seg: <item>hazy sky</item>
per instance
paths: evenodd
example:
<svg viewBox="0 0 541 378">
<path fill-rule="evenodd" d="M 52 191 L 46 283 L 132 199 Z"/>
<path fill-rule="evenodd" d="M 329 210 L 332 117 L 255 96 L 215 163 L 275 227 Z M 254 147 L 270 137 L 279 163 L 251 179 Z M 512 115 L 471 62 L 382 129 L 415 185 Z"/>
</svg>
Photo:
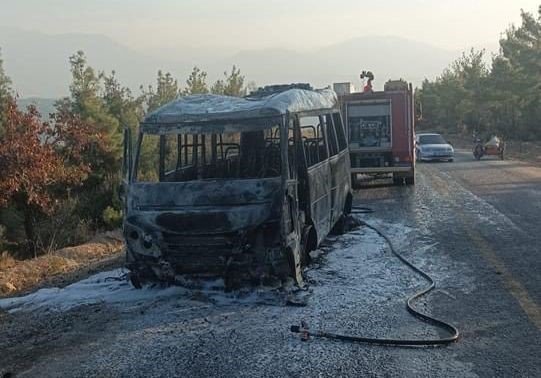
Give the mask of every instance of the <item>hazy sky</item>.
<svg viewBox="0 0 541 378">
<path fill-rule="evenodd" d="M 496 46 L 500 34 L 512 23 L 519 23 L 521 8 L 535 13 L 541 0 L 310 0 L 61 0 L 0 0 L 0 26 L 9 26 L 51 33 L 79 32 L 104 34 L 126 45 L 139 49 L 150 48 L 170 48 L 185 46 L 208 48 L 221 46 L 236 49 L 246 49 L 276 47 L 307 49 L 365 35 L 395 35 L 413 39 L 449 49 L 464 49 L 470 46 Z"/>
</svg>

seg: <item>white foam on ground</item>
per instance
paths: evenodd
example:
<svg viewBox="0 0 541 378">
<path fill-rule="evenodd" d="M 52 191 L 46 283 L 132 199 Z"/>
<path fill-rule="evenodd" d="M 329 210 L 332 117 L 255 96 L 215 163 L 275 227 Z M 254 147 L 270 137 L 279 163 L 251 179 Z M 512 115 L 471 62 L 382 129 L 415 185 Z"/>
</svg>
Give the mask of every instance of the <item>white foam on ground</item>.
<svg viewBox="0 0 541 378">
<path fill-rule="evenodd" d="M 283 293 L 278 290 L 263 287 L 228 293 L 223 292 L 223 280 L 212 280 L 198 282 L 194 287 L 188 288 L 177 286 L 146 286 L 141 289 L 136 289 L 125 279 L 121 279 L 126 272 L 123 268 L 110 271 L 102 272 L 63 288 L 46 288 L 25 296 L 0 299 L 0 308 L 10 312 L 27 311 L 65 311 L 78 306 L 102 303 L 122 305 L 138 305 L 161 299 L 178 298 L 190 299 L 196 297 L 217 305 L 269 303 L 279 303 L 284 300 Z M 342 276 L 352 275 L 377 278 L 374 284 L 380 286 L 380 280 L 394 273 L 392 268 L 396 263 L 392 257 L 383 264 L 372 261 L 376 264 L 366 264 L 363 258 L 358 266 L 345 257 L 360 253 L 365 254 L 374 250 L 378 256 L 388 247 L 385 241 L 374 232 L 367 230 L 360 230 L 338 237 L 331 237 L 323 248 L 319 252 L 327 257 L 322 271 L 330 270 L 337 271 Z M 413 230 L 401 224 L 386 224 L 385 229 L 399 246 Z M 312 271 L 313 267 L 307 267 L 306 276 L 314 278 L 320 275 L 320 271 Z M 329 281 L 328 286 L 334 286 Z"/>
<path fill-rule="evenodd" d="M 0 307 L 10 312 L 25 311 L 33 311 L 43 309 L 63 311 L 80 305 L 102 303 L 125 303 L 154 300 L 154 299 L 177 296 L 185 293 L 186 289 L 179 287 L 162 288 L 158 287 L 146 287 L 140 290 L 136 289 L 125 279 L 119 280 L 125 273 L 124 268 L 111 271 L 102 272 L 83 280 L 70 285 L 64 288 L 46 288 L 25 296 L 12 298 L 0 299 Z"/>
<path fill-rule="evenodd" d="M 47 288 L 41 289 L 31 294 L 19 297 L 0 299 L 0 308 L 12 313 L 20 311 L 30 312 L 39 310 L 50 311 L 65 311 L 83 305 L 103 303 L 121 305 L 138 305 L 162 299 L 177 298 L 189 299 L 196 298 L 217 305 L 272 303 L 277 303 L 281 300 L 279 292 L 273 288 L 263 287 L 230 292 L 224 292 L 223 279 L 194 281 L 194 286 L 189 288 L 178 286 L 148 285 L 140 289 L 136 289 L 123 277 L 126 272 L 123 268 L 110 271 L 102 272 L 63 288 Z"/>
</svg>

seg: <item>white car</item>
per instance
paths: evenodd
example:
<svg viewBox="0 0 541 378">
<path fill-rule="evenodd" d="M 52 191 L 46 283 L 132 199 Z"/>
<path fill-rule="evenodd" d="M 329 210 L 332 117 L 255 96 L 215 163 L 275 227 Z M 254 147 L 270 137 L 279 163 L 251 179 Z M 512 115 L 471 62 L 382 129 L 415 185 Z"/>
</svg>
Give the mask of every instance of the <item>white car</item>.
<svg viewBox="0 0 541 378">
<path fill-rule="evenodd" d="M 416 135 L 416 156 L 418 160 L 427 161 L 439 160 L 452 161 L 454 160 L 454 149 L 440 134 L 432 133 L 422 133 Z"/>
</svg>

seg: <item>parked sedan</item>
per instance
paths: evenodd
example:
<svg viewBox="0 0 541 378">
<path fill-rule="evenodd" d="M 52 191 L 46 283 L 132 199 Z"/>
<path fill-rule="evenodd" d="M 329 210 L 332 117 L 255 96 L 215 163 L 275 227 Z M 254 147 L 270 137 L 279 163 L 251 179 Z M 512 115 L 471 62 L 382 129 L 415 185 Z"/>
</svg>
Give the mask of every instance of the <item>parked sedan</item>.
<svg viewBox="0 0 541 378">
<path fill-rule="evenodd" d="M 427 161 L 440 160 L 453 161 L 454 157 L 454 148 L 439 134 L 429 133 L 416 134 L 416 155 L 418 160 Z"/>
</svg>

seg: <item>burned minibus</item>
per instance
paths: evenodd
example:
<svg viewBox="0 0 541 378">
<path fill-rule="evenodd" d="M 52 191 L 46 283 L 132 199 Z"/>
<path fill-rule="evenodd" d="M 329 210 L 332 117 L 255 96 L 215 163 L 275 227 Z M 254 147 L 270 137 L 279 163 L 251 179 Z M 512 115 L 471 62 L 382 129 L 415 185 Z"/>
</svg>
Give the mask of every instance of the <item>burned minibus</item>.
<svg viewBox="0 0 541 378">
<path fill-rule="evenodd" d="M 255 284 L 284 281 L 289 277 L 302 286 L 302 267 L 308 260 L 308 252 L 316 248 L 334 227 L 339 227 L 352 206 L 349 151 L 335 93 L 330 90 L 311 90 L 294 88 L 275 92 L 265 90 L 245 98 L 216 95 L 197 95 L 182 97 L 152 112 L 140 124 L 139 133 L 133 154 L 129 129 L 125 131 L 123 200 L 124 204 L 124 233 L 127 251 L 127 264 L 132 276 L 140 280 L 176 281 L 176 277 L 194 276 L 223 277 L 226 287 L 232 288 L 249 283 Z"/>
</svg>

